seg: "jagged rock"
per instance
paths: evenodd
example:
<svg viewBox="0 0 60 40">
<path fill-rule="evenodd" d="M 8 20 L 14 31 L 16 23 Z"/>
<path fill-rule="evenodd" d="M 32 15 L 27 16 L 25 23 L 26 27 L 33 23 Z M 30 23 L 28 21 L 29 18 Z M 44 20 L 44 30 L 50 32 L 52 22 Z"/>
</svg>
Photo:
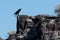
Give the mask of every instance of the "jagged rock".
<svg viewBox="0 0 60 40">
<path fill-rule="evenodd" d="M 11 32 L 10 31 L 9 36 L 6 40 L 52 40 L 50 39 L 54 40 L 54 37 L 56 40 L 56 36 L 55 38 L 54 35 L 58 35 L 58 34 L 60 30 L 60 17 L 59 16 L 55 16 L 43 15 L 30 16 L 26 15 L 19 15 L 19 13 L 16 14 L 18 14 L 17 17 L 17 24 L 16 28 L 17 26 L 17 31 L 15 32 Z M 56 32 L 57 30 L 57 34 Z"/>
</svg>

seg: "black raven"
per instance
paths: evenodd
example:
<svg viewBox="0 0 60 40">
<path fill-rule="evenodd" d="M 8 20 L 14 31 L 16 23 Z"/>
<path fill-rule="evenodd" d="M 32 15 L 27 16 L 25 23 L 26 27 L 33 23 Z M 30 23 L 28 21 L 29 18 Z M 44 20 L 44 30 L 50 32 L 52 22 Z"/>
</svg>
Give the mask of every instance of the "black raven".
<svg viewBox="0 0 60 40">
<path fill-rule="evenodd" d="M 18 15 L 21 10 L 22 9 L 18 9 L 14 14 L 14 15 Z"/>
</svg>

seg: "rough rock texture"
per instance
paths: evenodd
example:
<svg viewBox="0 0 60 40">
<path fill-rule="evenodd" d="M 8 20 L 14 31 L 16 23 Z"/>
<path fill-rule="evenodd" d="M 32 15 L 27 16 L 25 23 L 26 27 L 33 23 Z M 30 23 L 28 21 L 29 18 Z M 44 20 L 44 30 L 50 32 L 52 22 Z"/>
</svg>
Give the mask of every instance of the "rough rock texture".
<svg viewBox="0 0 60 40">
<path fill-rule="evenodd" d="M 60 29 L 60 21 L 58 21 L 59 19 L 59 17 L 52 16 L 44 15 L 46 16 L 41 15 L 33 16 L 22 15 L 18 15 L 17 18 L 17 30 L 15 34 L 8 35 L 10 36 L 5 40 L 53 40 L 58 39 L 53 35 L 57 35 L 56 32 L 60 31 L 59 27 Z"/>
</svg>

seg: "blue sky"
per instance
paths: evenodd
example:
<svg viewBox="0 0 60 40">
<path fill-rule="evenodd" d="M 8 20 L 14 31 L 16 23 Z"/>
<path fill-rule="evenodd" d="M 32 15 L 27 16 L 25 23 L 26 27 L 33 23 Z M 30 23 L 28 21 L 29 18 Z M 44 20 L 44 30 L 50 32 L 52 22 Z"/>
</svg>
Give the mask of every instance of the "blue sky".
<svg viewBox="0 0 60 40">
<path fill-rule="evenodd" d="M 13 15 L 15 11 L 19 9 L 20 8 L 22 8 L 22 11 L 20 12 L 23 16 L 24 14 L 32 16 L 40 14 L 44 14 L 55 15 L 55 14 L 54 10 L 56 5 L 59 4 L 60 4 L 60 0 L 0 0 L 0 37 L 4 38 L 8 38 L 6 37 L 8 36 L 7 33 L 12 30 L 16 30 L 16 19 L 14 15 Z"/>
</svg>

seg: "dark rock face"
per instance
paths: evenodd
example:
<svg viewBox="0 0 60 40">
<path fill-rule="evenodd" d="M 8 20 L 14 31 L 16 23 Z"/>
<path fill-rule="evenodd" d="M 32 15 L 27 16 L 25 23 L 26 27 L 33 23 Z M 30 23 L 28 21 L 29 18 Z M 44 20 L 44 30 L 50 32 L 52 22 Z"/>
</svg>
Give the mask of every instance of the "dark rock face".
<svg viewBox="0 0 60 40">
<path fill-rule="evenodd" d="M 52 38 L 51 34 L 54 34 L 51 32 L 52 33 L 47 33 L 47 34 L 44 32 L 49 31 L 54 31 L 59 30 L 60 24 L 59 26 L 60 21 L 56 21 L 58 20 L 58 17 L 52 16 L 44 16 L 40 15 L 34 16 L 20 15 L 18 15 L 17 20 L 17 30 L 15 34 L 13 35 L 14 34 L 10 35 L 9 36 L 6 40 L 51 40 L 50 39 L 50 37 L 48 36 L 49 38 L 47 39 L 46 39 L 46 35 L 49 35 L 51 36 Z M 57 27 L 56 28 L 56 26 L 57 26 Z"/>
<path fill-rule="evenodd" d="M 17 34 L 16 32 L 17 36 L 21 36 L 21 35 L 25 37 L 21 38 L 16 38 L 17 40 L 19 39 L 22 40 L 20 39 L 29 40 L 34 40 L 41 39 L 42 32 L 41 29 L 42 25 L 41 27 L 40 19 L 38 17 L 37 19 L 38 15 L 37 17 L 33 18 L 26 15 L 27 16 L 23 15 L 25 16 L 19 16 L 19 21 L 18 19 L 19 23 L 19 26 L 17 26 L 18 31 Z M 24 28 L 19 28 L 22 27 Z M 22 33 L 21 31 L 22 29 Z M 18 34 L 18 32 L 19 32 L 19 33 Z"/>
<path fill-rule="evenodd" d="M 24 30 L 24 26 L 25 20 L 29 18 L 29 16 L 25 15 L 20 15 L 22 16 L 18 16 L 17 23 L 17 33 L 25 31 Z"/>
<path fill-rule="evenodd" d="M 12 35 L 14 34 L 10 35 L 9 36 L 6 40 L 35 40 L 39 39 L 40 40 L 41 38 L 42 33 L 41 28 L 42 27 L 40 21 L 40 19 L 36 17 L 32 18 L 34 17 L 30 17 L 26 15 L 19 15 L 17 21 L 17 29 L 16 34 Z"/>
</svg>

